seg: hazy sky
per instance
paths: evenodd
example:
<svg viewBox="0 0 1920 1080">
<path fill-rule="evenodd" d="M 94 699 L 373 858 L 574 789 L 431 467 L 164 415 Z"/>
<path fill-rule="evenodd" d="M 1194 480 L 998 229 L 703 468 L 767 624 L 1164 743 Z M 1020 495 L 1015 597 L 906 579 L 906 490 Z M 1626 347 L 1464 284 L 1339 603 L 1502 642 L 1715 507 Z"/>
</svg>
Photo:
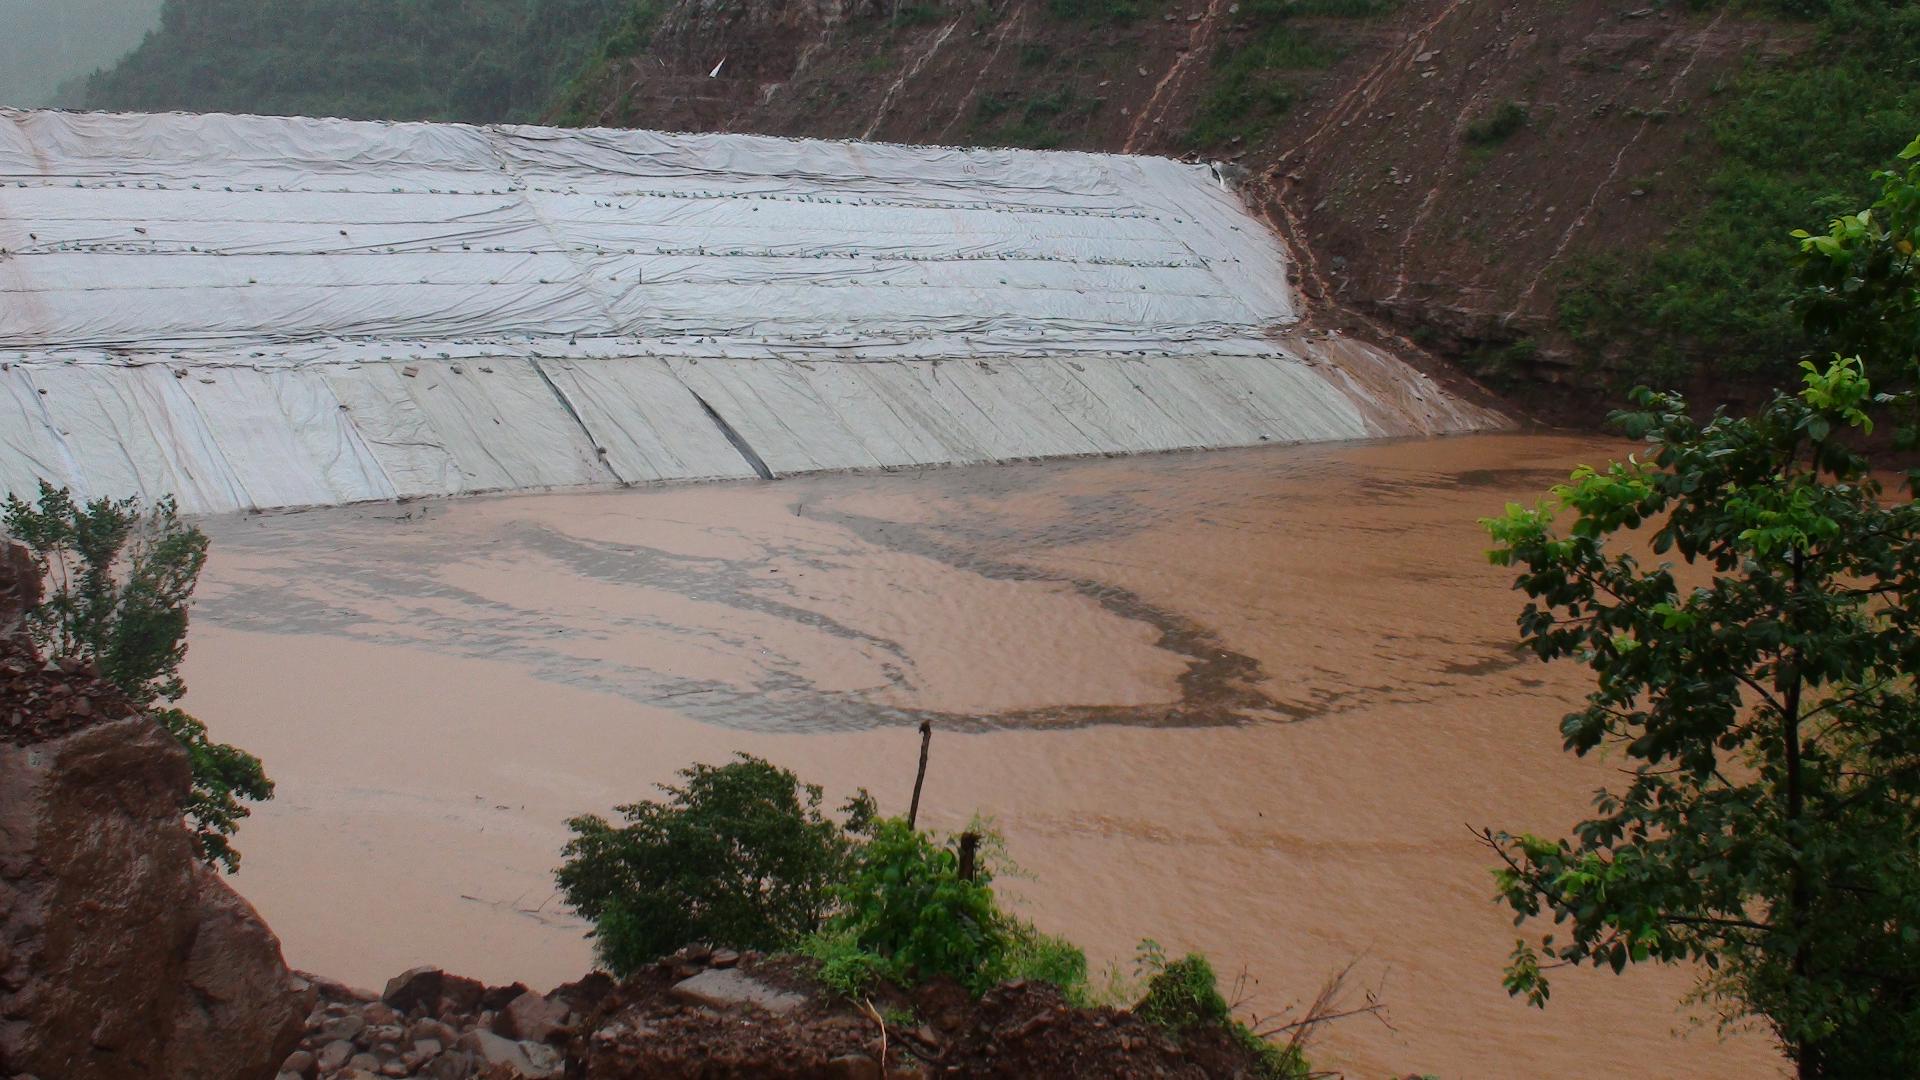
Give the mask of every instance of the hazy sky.
<svg viewBox="0 0 1920 1080">
<path fill-rule="evenodd" d="M 145 33 L 156 25 L 162 0 L 0 0 L 0 105 L 34 106 L 49 104 L 55 91 L 67 80 L 111 63 L 139 44 Z"/>
</svg>

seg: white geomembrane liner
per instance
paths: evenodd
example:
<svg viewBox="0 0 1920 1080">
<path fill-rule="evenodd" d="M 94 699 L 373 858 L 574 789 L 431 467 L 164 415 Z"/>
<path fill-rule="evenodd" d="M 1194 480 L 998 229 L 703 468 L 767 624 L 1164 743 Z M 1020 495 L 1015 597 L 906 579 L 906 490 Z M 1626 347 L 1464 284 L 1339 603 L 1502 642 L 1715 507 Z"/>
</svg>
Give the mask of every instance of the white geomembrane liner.
<svg viewBox="0 0 1920 1080">
<path fill-rule="evenodd" d="M 683 480 L 1445 432 L 1498 424 L 1376 349 L 1287 333 L 1295 315 L 1282 246 L 1204 166 L 1142 157 L 688 134 L 179 114 L 137 115 L 0 110 L 0 487 L 26 495 L 42 477 L 86 495 L 170 494 L 198 513 L 492 491 Z"/>
</svg>

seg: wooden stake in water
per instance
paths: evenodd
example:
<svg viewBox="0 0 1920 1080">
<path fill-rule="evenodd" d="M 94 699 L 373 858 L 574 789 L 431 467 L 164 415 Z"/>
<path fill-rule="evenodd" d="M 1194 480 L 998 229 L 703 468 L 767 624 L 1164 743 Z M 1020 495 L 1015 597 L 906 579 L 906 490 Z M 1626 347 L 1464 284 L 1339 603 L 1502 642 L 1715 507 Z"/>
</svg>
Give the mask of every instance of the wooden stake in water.
<svg viewBox="0 0 1920 1080">
<path fill-rule="evenodd" d="M 960 838 L 958 856 L 958 875 L 961 880 L 970 881 L 975 879 L 977 851 L 981 836 L 977 833 L 970 831 L 963 833 Z"/>
<path fill-rule="evenodd" d="M 918 768 L 914 785 L 908 819 L 909 829 L 916 828 L 917 813 L 928 762 L 931 734 L 931 722 L 924 719 L 919 728 L 922 737 Z"/>
</svg>

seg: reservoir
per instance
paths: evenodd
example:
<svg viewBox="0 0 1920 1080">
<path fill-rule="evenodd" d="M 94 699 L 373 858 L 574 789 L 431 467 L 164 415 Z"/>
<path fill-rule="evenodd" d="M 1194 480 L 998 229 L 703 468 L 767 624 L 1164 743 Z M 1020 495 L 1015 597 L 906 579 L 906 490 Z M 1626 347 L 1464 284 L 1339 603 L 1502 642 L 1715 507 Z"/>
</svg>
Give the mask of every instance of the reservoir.
<svg viewBox="0 0 1920 1080">
<path fill-rule="evenodd" d="M 585 972 L 592 950 L 551 884 L 570 816 L 646 798 L 684 766 L 752 752 L 823 786 L 832 805 L 865 786 L 891 814 L 907 809 L 923 720 L 934 728 L 921 824 L 957 831 L 978 813 L 1000 831 L 1020 872 L 996 883 L 1018 911 L 1126 974 L 1140 939 L 1208 953 L 1246 1012 L 1276 1017 L 1350 962 L 1349 1005 L 1372 992 L 1388 1009 L 1333 1025 L 1314 1060 L 1352 1076 L 1746 1078 L 1781 1067 L 1759 1034 L 1717 1036 L 1712 1015 L 1679 1003 L 1692 978 L 1684 969 L 1560 973 L 1544 1013 L 1507 998 L 1499 973 L 1519 931 L 1492 901 L 1491 855 L 1470 828 L 1563 833 L 1618 764 L 1563 754 L 1556 723 L 1587 692 L 1578 670 L 1546 667 L 1518 650 L 1510 572 L 1488 565 L 1478 519 L 1632 447 L 1587 437 L 1504 434 L 799 477 L 784 480 L 352 506 L 207 520 L 213 544 L 194 615 L 185 704 L 220 738 L 260 755 L 279 787 L 236 837 L 245 862 L 234 882 L 279 933 L 292 965 L 372 987 L 415 963 L 542 988 Z"/>
</svg>

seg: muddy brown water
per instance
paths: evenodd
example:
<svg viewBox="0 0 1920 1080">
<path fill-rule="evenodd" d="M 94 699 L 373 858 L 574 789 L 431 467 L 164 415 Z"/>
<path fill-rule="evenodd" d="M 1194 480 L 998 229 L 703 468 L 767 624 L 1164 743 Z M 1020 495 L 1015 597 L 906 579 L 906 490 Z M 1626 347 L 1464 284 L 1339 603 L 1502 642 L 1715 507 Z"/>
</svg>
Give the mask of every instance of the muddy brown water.
<svg viewBox="0 0 1920 1080">
<path fill-rule="evenodd" d="M 219 736 L 262 755 L 280 788 L 237 837 L 246 862 L 236 882 L 278 930 L 291 963 L 368 985 L 427 961 L 493 981 L 559 982 L 589 967 L 590 949 L 550 883 L 569 816 L 641 798 L 687 763 L 760 753 L 841 796 L 865 785 L 893 812 L 906 807 L 922 718 L 936 727 L 922 820 L 948 830 L 987 815 L 1024 872 L 1002 888 L 1021 912 L 1125 971 L 1141 938 L 1208 952 L 1225 973 L 1245 972 L 1244 1009 L 1268 1017 L 1311 997 L 1328 973 L 1354 962 L 1350 1001 L 1376 992 L 1392 1024 L 1356 1017 L 1327 1031 L 1316 1058 L 1357 1078 L 1428 1071 L 1447 1077 L 1749 1077 L 1780 1072 L 1762 1037 L 1725 1038 L 1682 1005 L 1688 971 L 1564 972 L 1544 1013 L 1508 999 L 1498 979 L 1516 930 L 1490 899 L 1489 857 L 1468 826 L 1563 830 L 1612 766 L 1562 755 L 1555 722 L 1584 692 L 1577 672 L 1544 667 L 1514 650 L 1516 597 L 1474 521 L 1624 448 L 1587 439 L 1510 435 L 1385 444 L 1284 448 L 602 493 L 522 496 L 216 520 L 188 657 L 189 705 Z"/>
</svg>

